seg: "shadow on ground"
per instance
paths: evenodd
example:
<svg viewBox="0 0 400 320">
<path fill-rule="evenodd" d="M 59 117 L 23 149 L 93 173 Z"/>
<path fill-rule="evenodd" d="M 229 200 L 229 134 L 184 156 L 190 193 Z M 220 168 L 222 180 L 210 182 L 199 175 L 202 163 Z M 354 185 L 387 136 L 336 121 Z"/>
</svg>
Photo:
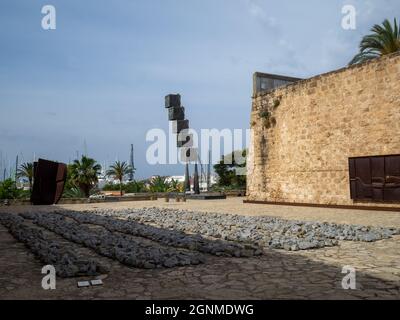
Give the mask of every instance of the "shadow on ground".
<svg viewBox="0 0 400 320">
<path fill-rule="evenodd" d="M 0 225 L 0 299 L 7 299 L 400 299 L 400 285 L 398 281 L 384 280 L 360 270 L 356 275 L 357 290 L 344 290 L 341 285 L 344 274 L 341 273 L 343 264 L 339 261 L 334 265 L 309 259 L 300 254 L 273 250 L 268 250 L 263 256 L 247 258 L 230 258 L 207 255 L 206 263 L 201 265 L 163 269 L 146 270 L 127 267 L 113 260 L 100 256 L 93 252 L 100 261 L 104 260 L 110 267 L 110 273 L 103 280 L 104 286 L 78 289 L 76 285 L 78 279 L 64 279 L 58 278 L 56 290 L 47 291 L 41 288 L 42 277 L 41 270 L 43 266 L 24 246 L 13 238 L 4 227 Z M 42 211 L 40 208 L 28 210 Z M 318 249 L 322 253 L 324 249 Z"/>
</svg>

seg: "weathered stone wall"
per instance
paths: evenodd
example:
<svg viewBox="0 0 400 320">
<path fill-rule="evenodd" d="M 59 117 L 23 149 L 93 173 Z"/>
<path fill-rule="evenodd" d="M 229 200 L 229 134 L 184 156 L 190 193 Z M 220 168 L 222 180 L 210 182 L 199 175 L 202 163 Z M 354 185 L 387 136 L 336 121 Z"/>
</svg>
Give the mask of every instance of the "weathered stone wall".
<svg viewBox="0 0 400 320">
<path fill-rule="evenodd" d="M 318 76 L 267 92 L 260 93 L 253 97 L 251 120 L 253 134 L 249 151 L 247 189 L 248 200 L 299 203 L 308 203 L 338 205 L 351 205 L 355 203 L 350 199 L 348 157 L 400 154 L 400 54 L 394 54 L 370 62 Z M 377 202 L 372 205 L 385 205 Z"/>
</svg>

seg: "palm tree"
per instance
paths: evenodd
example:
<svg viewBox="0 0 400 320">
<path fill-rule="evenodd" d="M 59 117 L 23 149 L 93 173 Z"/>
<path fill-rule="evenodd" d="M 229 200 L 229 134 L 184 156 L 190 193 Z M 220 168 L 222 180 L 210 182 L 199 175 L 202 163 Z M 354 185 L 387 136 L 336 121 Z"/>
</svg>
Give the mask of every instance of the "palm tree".
<svg viewBox="0 0 400 320">
<path fill-rule="evenodd" d="M 30 193 L 32 190 L 32 185 L 34 173 L 34 169 L 33 163 L 24 163 L 22 164 L 21 164 L 17 172 L 17 178 L 27 178 L 29 182 L 29 187 Z"/>
<path fill-rule="evenodd" d="M 372 34 L 365 36 L 362 40 L 360 44 L 360 53 L 357 54 L 350 63 L 350 65 L 361 63 L 381 56 L 400 51 L 400 28 L 397 22 L 396 18 L 394 18 L 394 25 L 392 26 L 390 22 L 386 18 L 382 25 L 374 25 L 371 30 Z"/>
<path fill-rule="evenodd" d="M 90 190 L 94 187 L 98 181 L 98 176 L 101 170 L 101 165 L 97 164 L 95 160 L 85 156 L 82 156 L 81 160 L 75 160 L 70 167 L 71 172 L 70 173 L 71 181 L 75 186 L 79 187 L 87 198 L 88 198 L 90 194 Z"/>
<path fill-rule="evenodd" d="M 149 188 L 151 192 L 167 192 L 170 187 L 170 183 L 167 182 L 167 178 L 166 177 L 156 176 L 152 178 L 150 183 Z"/>
<path fill-rule="evenodd" d="M 123 180 L 125 175 L 127 175 L 131 173 L 134 173 L 135 169 L 133 168 L 125 162 L 116 161 L 110 168 L 107 172 L 106 174 L 109 176 L 113 176 L 120 181 L 120 196 L 124 195 L 123 194 L 122 189 Z"/>
<path fill-rule="evenodd" d="M 183 183 L 181 183 L 178 181 L 174 179 L 172 179 L 169 184 L 168 192 L 183 192 Z"/>
</svg>

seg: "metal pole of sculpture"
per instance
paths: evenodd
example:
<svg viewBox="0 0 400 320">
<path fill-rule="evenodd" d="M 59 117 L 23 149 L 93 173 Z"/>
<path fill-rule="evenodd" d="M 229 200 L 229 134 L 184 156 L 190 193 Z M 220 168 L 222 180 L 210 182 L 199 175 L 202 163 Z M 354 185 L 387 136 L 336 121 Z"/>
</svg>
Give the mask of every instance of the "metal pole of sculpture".
<svg viewBox="0 0 400 320">
<path fill-rule="evenodd" d="M 211 178 L 211 150 L 209 150 L 208 155 L 207 173 L 207 192 L 211 191 L 210 190 Z"/>
<path fill-rule="evenodd" d="M 185 192 L 190 192 L 191 187 L 190 186 L 189 165 L 187 162 L 185 165 L 185 180 L 184 184 Z"/>
<path fill-rule="evenodd" d="M 198 195 L 199 193 L 200 195 L 199 179 L 198 170 L 198 166 L 197 162 L 195 162 L 194 171 L 194 194 Z"/>
</svg>

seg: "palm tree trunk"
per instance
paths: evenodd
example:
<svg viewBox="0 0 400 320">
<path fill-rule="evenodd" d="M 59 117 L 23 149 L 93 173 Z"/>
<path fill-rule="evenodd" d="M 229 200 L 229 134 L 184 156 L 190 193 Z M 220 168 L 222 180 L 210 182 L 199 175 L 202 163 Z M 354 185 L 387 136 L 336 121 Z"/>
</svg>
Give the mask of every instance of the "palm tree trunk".
<svg viewBox="0 0 400 320">
<path fill-rule="evenodd" d="M 122 197 L 123 196 L 122 189 L 122 179 L 120 179 L 120 196 Z"/>
<path fill-rule="evenodd" d="M 90 194 L 90 187 L 86 185 L 83 185 L 80 187 L 83 192 L 84 193 L 86 198 L 89 198 Z"/>
</svg>

